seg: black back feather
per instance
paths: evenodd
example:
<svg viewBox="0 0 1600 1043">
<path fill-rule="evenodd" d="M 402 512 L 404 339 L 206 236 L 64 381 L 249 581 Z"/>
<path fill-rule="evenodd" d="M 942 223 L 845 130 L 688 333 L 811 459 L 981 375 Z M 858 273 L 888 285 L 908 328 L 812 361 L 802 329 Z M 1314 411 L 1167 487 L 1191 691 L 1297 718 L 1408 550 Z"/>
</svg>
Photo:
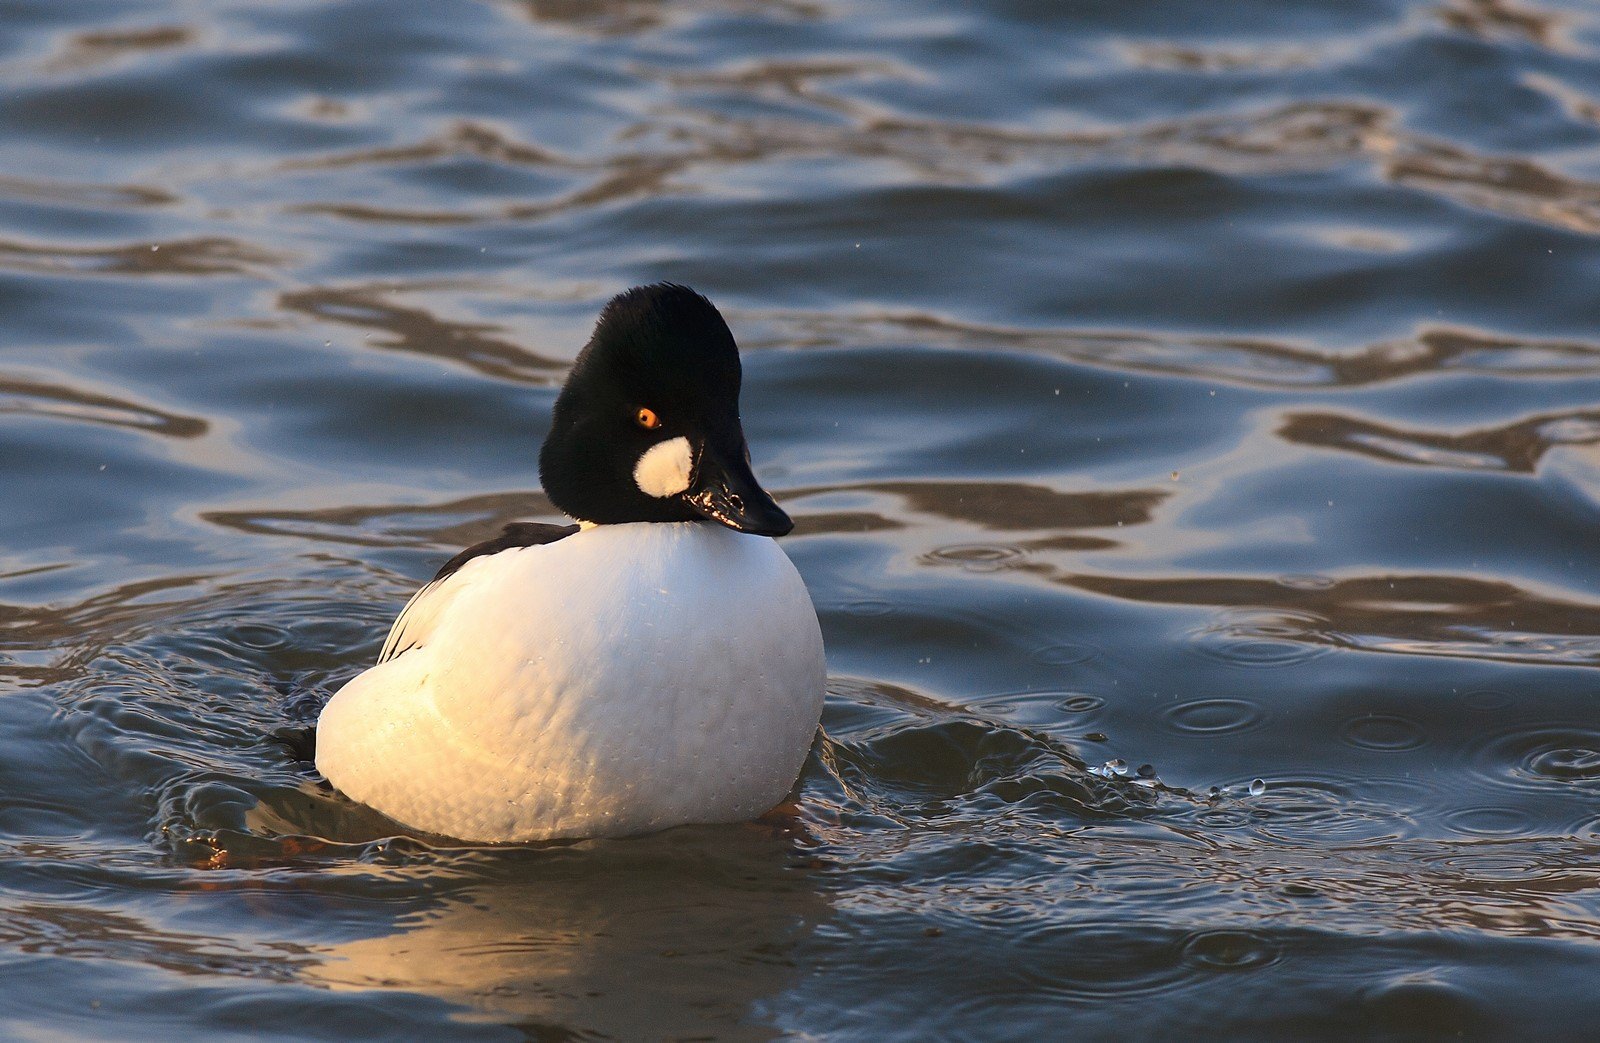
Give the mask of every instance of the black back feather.
<svg viewBox="0 0 1600 1043">
<path fill-rule="evenodd" d="M 516 522 L 505 525 L 500 535 L 468 547 L 447 561 L 433 578 L 435 583 L 453 574 L 469 561 L 476 557 L 495 554 L 509 549 L 554 543 L 579 531 L 578 525 L 560 525 L 532 522 Z"/>
</svg>

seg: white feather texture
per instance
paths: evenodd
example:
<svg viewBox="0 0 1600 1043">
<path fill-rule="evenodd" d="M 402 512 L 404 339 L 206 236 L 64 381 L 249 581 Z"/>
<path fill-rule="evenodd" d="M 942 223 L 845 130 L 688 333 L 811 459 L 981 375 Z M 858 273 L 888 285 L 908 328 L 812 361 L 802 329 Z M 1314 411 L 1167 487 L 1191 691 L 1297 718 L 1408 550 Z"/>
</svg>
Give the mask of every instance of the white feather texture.
<svg viewBox="0 0 1600 1043">
<path fill-rule="evenodd" d="M 648 495 L 660 498 L 674 496 L 685 491 L 689 487 L 692 468 L 692 455 L 688 438 L 680 436 L 656 444 L 642 454 L 635 468 L 634 479 L 639 488 Z"/>
<path fill-rule="evenodd" d="M 512 841 L 641 833 L 680 824 L 748 820 L 782 801 L 798 775 L 820 719 L 826 670 L 818 621 L 801 578 L 775 541 L 702 522 L 599 525 L 548 545 L 513 549 L 471 560 L 425 596 L 439 603 L 408 605 L 405 640 L 410 649 L 354 678 L 325 706 L 318 728 L 317 767 L 338 790 L 414 828 L 467 840 Z"/>
</svg>

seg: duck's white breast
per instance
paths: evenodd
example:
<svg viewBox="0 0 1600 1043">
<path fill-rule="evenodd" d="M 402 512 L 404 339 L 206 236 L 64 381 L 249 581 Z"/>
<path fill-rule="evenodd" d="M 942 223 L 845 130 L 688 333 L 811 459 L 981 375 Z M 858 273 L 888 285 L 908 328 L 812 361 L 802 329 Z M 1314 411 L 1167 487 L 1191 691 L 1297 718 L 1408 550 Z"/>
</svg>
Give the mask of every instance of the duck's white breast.
<svg viewBox="0 0 1600 1043">
<path fill-rule="evenodd" d="M 734 821 L 759 815 L 782 799 L 798 774 L 820 718 L 825 672 L 820 630 L 802 580 L 776 542 L 704 523 L 641 523 L 596 527 L 546 546 L 522 548 L 471 560 L 428 597 L 440 598 L 417 647 L 358 676 L 332 698 L 319 721 L 317 765 L 335 787 L 407 825 L 464 839 L 498 841 L 635 833 L 690 822 Z"/>
</svg>

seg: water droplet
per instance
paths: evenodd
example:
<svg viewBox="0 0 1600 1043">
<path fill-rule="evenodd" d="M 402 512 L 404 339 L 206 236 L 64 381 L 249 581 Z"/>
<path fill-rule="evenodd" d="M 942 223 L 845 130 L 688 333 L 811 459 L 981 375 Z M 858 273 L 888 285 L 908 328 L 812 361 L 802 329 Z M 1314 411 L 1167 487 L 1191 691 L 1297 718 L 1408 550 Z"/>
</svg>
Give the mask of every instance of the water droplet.
<svg viewBox="0 0 1600 1043">
<path fill-rule="evenodd" d="M 1155 777 L 1156 773 L 1152 764 L 1148 763 L 1143 763 L 1137 769 L 1137 774 L 1142 778 L 1149 779 Z"/>
<path fill-rule="evenodd" d="M 1260 796 L 1266 792 L 1266 785 L 1263 779 L 1257 778 L 1251 781 L 1249 785 L 1249 792 L 1251 796 Z"/>
</svg>

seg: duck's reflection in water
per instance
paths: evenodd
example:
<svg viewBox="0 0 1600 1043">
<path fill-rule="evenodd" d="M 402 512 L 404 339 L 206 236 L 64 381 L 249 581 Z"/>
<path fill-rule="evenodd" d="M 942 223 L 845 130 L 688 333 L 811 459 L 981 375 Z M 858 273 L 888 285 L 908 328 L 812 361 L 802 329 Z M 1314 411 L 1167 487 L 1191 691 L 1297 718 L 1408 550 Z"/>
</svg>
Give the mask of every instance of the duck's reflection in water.
<svg viewBox="0 0 1600 1043">
<path fill-rule="evenodd" d="M 306 977 L 337 990 L 398 990 L 427 994 L 464 1006 L 463 1018 L 614 1038 L 671 1038 L 766 1039 L 778 1034 L 766 1018 L 773 998 L 792 986 L 799 972 L 791 955 L 831 910 L 803 844 L 766 822 L 744 825 L 682 828 L 647 837 L 538 848 L 487 849 L 471 854 L 466 868 L 475 881 L 427 912 L 400 918 L 396 932 L 334 946 Z"/>
</svg>

